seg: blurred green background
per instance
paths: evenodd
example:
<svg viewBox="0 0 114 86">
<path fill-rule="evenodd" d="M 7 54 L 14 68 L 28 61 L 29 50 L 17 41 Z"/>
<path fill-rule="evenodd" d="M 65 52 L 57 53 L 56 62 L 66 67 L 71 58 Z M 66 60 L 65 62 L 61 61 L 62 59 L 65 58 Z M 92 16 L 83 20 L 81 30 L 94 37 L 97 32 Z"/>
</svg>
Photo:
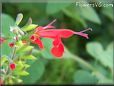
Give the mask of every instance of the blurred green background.
<svg viewBox="0 0 114 86">
<path fill-rule="evenodd" d="M 96 83 L 97 84 L 101 83 L 106 84 L 104 83 L 112 84 L 113 82 L 113 36 L 113 25 L 114 21 L 113 12 L 113 7 L 84 7 L 76 6 L 75 2 L 63 3 L 61 2 L 55 3 L 50 2 L 46 1 L 48 2 L 43 2 L 23 3 L 2 3 L 2 13 L 10 16 L 15 20 L 17 14 L 19 13 L 23 13 L 24 17 L 24 18 L 20 26 L 23 26 L 27 21 L 30 16 L 33 20 L 33 23 L 42 26 L 46 25 L 50 22 L 55 19 L 57 19 L 57 21 L 54 25 L 58 28 L 63 28 L 70 29 L 76 31 L 80 31 L 90 27 L 94 30 L 86 32 L 89 34 L 89 39 L 86 39 L 82 37 L 78 36 L 72 36 L 71 38 L 67 39 L 63 39 L 63 42 L 66 48 L 66 50 L 64 55 L 62 59 L 57 59 L 53 57 L 52 56 L 49 52 L 49 50 L 51 46 L 51 40 L 47 39 L 42 39 L 45 45 L 46 49 L 46 50 L 39 55 L 35 56 L 39 59 L 31 64 L 31 66 L 27 71 L 31 74 L 29 75 L 21 78 L 24 80 L 24 84 L 68 84 L 72 83 L 73 84 L 92 84 Z M 35 46 L 36 50 L 38 49 L 37 45 L 36 47 Z M 97 0 L 95 1 L 98 2 Z"/>
</svg>

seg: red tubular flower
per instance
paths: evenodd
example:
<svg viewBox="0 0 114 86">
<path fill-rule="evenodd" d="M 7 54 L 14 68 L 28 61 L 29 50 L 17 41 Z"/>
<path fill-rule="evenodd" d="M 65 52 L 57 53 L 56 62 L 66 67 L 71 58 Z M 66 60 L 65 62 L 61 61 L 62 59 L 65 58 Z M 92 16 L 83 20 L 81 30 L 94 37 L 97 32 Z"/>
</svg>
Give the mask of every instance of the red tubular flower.
<svg viewBox="0 0 114 86">
<path fill-rule="evenodd" d="M 10 63 L 10 65 L 9 65 L 11 70 L 14 70 L 16 67 L 15 63 Z"/>
<path fill-rule="evenodd" d="M 63 55 L 64 51 L 64 46 L 61 40 L 61 38 L 68 38 L 72 36 L 74 34 L 79 35 L 88 39 L 88 34 L 84 33 L 85 32 L 89 30 L 93 30 L 90 28 L 89 28 L 85 30 L 78 32 L 73 31 L 68 29 L 54 29 L 55 27 L 51 25 L 57 20 L 52 21 L 51 23 L 44 27 L 40 26 L 36 28 L 34 33 L 30 38 L 33 43 L 36 44 L 42 49 L 44 48 L 42 41 L 41 42 L 40 38 L 45 37 L 45 38 L 49 38 L 53 39 L 53 46 L 51 50 L 51 53 L 56 57 L 61 57 Z"/>
<path fill-rule="evenodd" d="M 12 42 L 10 43 L 9 44 L 9 45 L 11 48 L 14 47 L 15 44 Z"/>
</svg>

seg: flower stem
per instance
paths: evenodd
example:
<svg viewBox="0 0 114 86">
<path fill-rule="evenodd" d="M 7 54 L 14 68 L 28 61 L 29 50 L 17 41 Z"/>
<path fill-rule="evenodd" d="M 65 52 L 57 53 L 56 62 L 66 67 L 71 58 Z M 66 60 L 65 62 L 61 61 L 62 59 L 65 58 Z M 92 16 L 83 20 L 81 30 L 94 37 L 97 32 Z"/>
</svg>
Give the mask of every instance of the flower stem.
<svg viewBox="0 0 114 86">
<path fill-rule="evenodd" d="M 16 47 L 14 47 L 11 59 L 13 60 L 14 56 L 15 58 L 16 51 Z"/>
<path fill-rule="evenodd" d="M 93 74 L 100 80 L 107 80 L 107 78 L 95 68 L 89 63 L 84 60 L 80 57 L 72 54 L 66 49 L 65 48 L 67 55 L 63 56 L 65 57 L 69 57 L 77 62 L 82 65 L 83 65 L 91 71 L 92 71 Z"/>
</svg>

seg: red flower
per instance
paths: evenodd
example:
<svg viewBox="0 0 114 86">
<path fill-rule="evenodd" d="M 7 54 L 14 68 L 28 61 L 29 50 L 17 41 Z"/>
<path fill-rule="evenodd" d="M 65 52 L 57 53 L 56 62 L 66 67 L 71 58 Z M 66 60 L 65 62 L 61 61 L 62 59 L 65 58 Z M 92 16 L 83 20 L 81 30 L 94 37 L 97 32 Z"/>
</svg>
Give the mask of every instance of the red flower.
<svg viewBox="0 0 114 86">
<path fill-rule="evenodd" d="M 12 42 L 10 43 L 9 44 L 9 45 L 11 48 L 14 47 L 14 43 Z"/>
<path fill-rule="evenodd" d="M 14 70 L 16 67 L 15 63 L 10 63 L 10 65 L 9 65 L 11 70 Z"/>
<path fill-rule="evenodd" d="M 0 37 L 0 44 L 2 44 L 5 40 L 3 37 Z"/>
<path fill-rule="evenodd" d="M 59 57 L 61 57 L 63 55 L 64 51 L 64 46 L 61 40 L 61 38 L 68 38 L 72 36 L 74 34 L 79 35 L 88 39 L 88 34 L 82 33 L 89 30 L 92 30 L 90 28 L 79 32 L 77 32 L 67 29 L 54 29 L 55 27 L 51 25 L 57 20 L 55 20 L 51 22 L 51 23 L 44 27 L 40 26 L 36 28 L 34 33 L 30 38 L 32 42 L 32 43 L 37 44 L 42 50 L 44 47 L 42 41 L 41 42 L 40 38 L 45 37 L 45 38 L 49 38 L 53 39 L 53 46 L 51 50 L 51 52 L 54 56 Z"/>
</svg>

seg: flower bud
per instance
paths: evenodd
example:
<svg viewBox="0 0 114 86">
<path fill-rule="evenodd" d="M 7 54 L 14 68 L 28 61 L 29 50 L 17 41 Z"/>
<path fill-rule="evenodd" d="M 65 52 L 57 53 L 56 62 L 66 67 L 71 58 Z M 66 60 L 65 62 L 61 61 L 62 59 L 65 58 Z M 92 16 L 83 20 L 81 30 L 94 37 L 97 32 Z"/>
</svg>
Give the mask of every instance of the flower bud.
<svg viewBox="0 0 114 86">
<path fill-rule="evenodd" d="M 11 70 L 14 70 L 16 67 L 15 63 L 10 63 L 10 65 L 9 65 Z"/>
</svg>

